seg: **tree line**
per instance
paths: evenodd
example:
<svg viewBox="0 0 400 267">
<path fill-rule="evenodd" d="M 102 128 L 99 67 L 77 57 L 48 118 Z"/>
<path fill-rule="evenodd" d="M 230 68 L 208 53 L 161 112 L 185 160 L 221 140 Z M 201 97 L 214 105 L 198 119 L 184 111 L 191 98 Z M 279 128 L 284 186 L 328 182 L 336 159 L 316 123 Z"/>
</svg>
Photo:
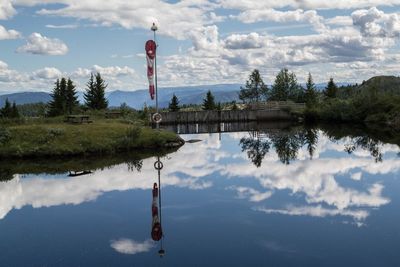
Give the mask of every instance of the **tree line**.
<svg viewBox="0 0 400 267">
<path fill-rule="evenodd" d="M 75 83 L 69 78 L 67 79 L 63 77 L 61 79 L 57 79 L 51 95 L 52 100 L 49 102 L 47 115 L 52 116 L 57 116 L 69 114 L 72 114 L 78 111 L 81 107 L 79 103 Z M 107 86 L 100 73 L 93 74 L 92 72 L 89 80 L 86 85 L 86 90 L 84 94 L 84 98 L 85 102 L 83 108 L 85 109 L 100 110 L 108 108 L 108 102 L 105 97 L 105 90 Z"/>
<path fill-rule="evenodd" d="M 250 74 L 248 79 L 243 87 L 241 87 L 238 96 L 241 101 L 245 104 L 255 103 L 263 101 L 292 101 L 298 103 L 306 103 L 307 107 L 312 107 L 316 105 L 321 98 L 321 94 L 317 90 L 311 73 L 308 74 L 307 81 L 304 87 L 299 83 L 294 72 L 290 72 L 288 69 L 284 68 L 276 75 L 274 83 L 270 87 L 265 84 L 258 69 L 254 69 Z M 222 107 L 220 103 L 216 103 L 215 98 L 211 91 L 208 91 L 203 99 L 202 110 L 217 110 Z M 322 93 L 322 98 L 336 98 L 338 94 L 338 88 L 333 79 L 331 77 Z M 169 105 L 169 111 L 179 111 L 179 101 L 176 95 L 174 94 Z M 239 109 L 235 102 L 232 102 L 231 109 Z"/>
</svg>

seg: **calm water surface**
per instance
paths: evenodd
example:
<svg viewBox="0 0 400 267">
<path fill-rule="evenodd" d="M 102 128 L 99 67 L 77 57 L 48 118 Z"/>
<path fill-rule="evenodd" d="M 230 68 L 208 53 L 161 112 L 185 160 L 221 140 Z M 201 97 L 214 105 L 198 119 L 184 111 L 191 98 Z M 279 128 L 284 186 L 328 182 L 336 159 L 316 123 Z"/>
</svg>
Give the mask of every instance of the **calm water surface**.
<svg viewBox="0 0 400 267">
<path fill-rule="evenodd" d="M 216 134 L 197 134 L 181 135 L 185 140 L 200 138 L 200 142 L 186 144 L 179 150 L 161 158 L 164 168 L 160 171 L 162 226 L 164 235 L 161 241 L 153 241 L 150 234 L 152 218 L 151 209 L 153 184 L 158 182 L 158 175 L 154 167 L 156 157 L 94 170 L 86 175 L 70 176 L 68 171 L 56 174 L 10 174 L 10 170 L 0 172 L 13 178 L 0 183 L 0 266 L 400 266 L 399 246 L 400 242 L 400 150 L 398 145 L 382 142 L 364 135 L 334 136 L 318 129 L 293 128 L 289 130 L 270 129 L 263 131 L 250 131 Z M 158 255 L 161 248 L 166 252 L 162 258 Z"/>
</svg>

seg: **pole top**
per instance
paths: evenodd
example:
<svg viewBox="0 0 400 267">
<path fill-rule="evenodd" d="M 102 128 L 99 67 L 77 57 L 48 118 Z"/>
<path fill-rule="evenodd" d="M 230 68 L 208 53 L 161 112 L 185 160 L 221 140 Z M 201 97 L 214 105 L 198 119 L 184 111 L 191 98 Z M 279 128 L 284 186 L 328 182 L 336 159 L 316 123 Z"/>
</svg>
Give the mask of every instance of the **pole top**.
<svg viewBox="0 0 400 267">
<path fill-rule="evenodd" d="M 153 30 L 154 32 L 158 30 L 158 28 L 154 22 L 153 23 L 153 24 L 151 28 L 152 32 Z"/>
</svg>

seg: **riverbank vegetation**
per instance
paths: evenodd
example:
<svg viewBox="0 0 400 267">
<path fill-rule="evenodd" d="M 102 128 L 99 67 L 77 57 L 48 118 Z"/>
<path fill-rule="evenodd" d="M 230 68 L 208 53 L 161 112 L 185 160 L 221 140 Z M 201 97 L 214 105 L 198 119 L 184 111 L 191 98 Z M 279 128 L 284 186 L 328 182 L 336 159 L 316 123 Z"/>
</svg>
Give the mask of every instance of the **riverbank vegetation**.
<svg viewBox="0 0 400 267">
<path fill-rule="evenodd" d="M 160 150 L 168 148 L 181 146 L 184 142 L 179 136 L 174 133 L 150 128 L 148 120 L 151 110 L 146 108 L 142 111 L 137 111 L 123 105 L 119 108 L 107 109 L 108 104 L 105 95 L 106 84 L 99 73 L 91 75 L 84 95 L 85 101 L 84 105 L 79 104 L 74 82 L 68 78 L 57 79 L 52 94 L 52 100 L 47 104 L 31 104 L 23 105 L 19 113 L 15 104 L 11 105 L 7 100 L 5 106 L 0 111 L 0 158 L 67 157 L 81 155 L 102 155 L 125 151 L 153 149 Z"/>
<path fill-rule="evenodd" d="M 92 123 L 86 124 L 70 124 L 62 122 L 62 116 L 58 118 L 47 120 L 11 122 L 0 126 L 0 158 L 22 158 L 45 157 L 55 156 L 62 157 L 81 155 L 104 154 L 114 153 L 124 151 L 138 150 L 155 148 L 160 149 L 171 147 L 178 147 L 183 144 L 183 140 L 174 133 L 160 130 L 156 130 L 121 119 L 101 120 L 96 120 Z"/>
</svg>

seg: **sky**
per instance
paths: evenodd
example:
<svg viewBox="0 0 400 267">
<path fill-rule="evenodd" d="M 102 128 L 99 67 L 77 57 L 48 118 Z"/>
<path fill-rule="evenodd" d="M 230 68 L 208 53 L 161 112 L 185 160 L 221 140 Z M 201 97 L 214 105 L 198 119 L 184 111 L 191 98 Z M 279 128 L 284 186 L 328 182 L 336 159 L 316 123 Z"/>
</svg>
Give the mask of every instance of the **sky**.
<svg viewBox="0 0 400 267">
<path fill-rule="evenodd" d="M 252 0 L 133 0 L 0 0 L 0 94 L 28 91 L 51 91 L 57 78 L 68 77 L 74 81 L 79 91 L 83 91 L 91 73 L 100 72 L 108 84 L 108 90 L 123 90 L 130 91 L 147 88 L 146 63 L 143 44 L 154 37 L 150 29 L 153 22 L 157 23 L 158 62 L 159 87 L 239 83 L 244 84 L 253 69 L 259 69 L 265 82 L 271 85 L 280 69 L 287 68 L 296 74 L 299 82 L 304 82 L 310 71 L 316 83 L 325 83 L 332 77 L 336 82 L 359 83 L 375 75 L 398 75 L 399 64 L 400 0 L 339 0 L 335 1 L 303 0 L 272 0 L 268 1 Z"/>
</svg>

